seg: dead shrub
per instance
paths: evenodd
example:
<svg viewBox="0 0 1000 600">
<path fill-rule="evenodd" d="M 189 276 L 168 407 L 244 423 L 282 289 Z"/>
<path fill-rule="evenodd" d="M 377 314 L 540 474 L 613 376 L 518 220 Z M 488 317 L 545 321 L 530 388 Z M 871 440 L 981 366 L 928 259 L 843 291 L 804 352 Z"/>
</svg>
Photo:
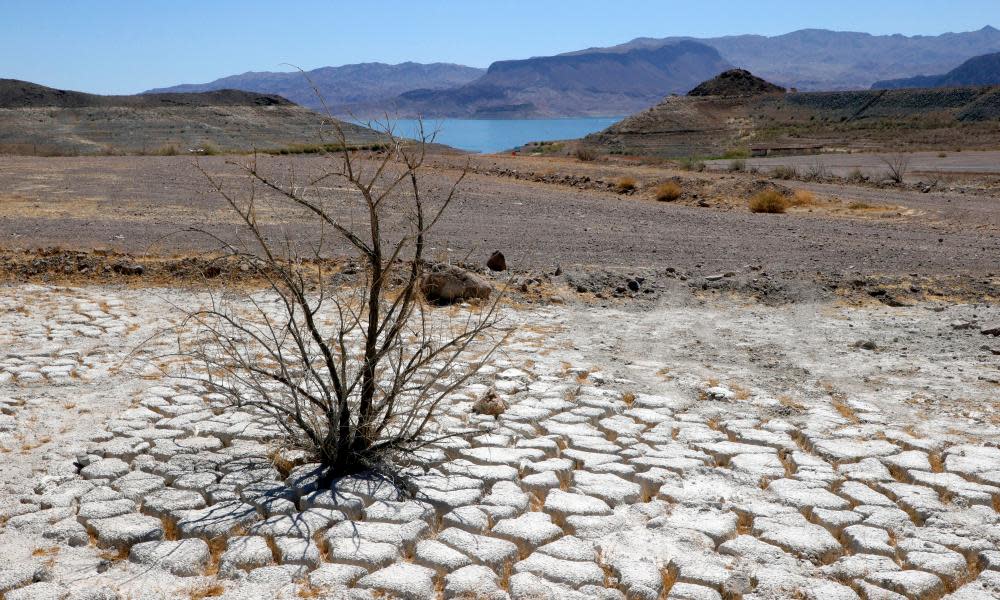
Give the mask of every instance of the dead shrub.
<svg viewBox="0 0 1000 600">
<path fill-rule="evenodd" d="M 669 202 L 679 199 L 683 192 L 680 186 L 674 182 L 666 182 L 657 186 L 654 191 L 656 200 Z"/>
<path fill-rule="evenodd" d="M 750 201 L 749 206 L 750 211 L 754 213 L 766 213 L 777 214 L 784 213 L 788 207 L 789 203 L 787 198 L 782 194 L 776 190 L 765 190 L 753 196 Z"/>
<path fill-rule="evenodd" d="M 787 180 L 798 178 L 798 171 L 793 167 L 784 165 L 780 165 L 773 168 L 771 172 L 771 176 L 776 179 Z"/>
<path fill-rule="evenodd" d="M 807 190 L 801 190 L 795 190 L 790 203 L 793 206 L 810 206 L 816 204 L 816 199 L 814 194 Z"/>
<path fill-rule="evenodd" d="M 630 192 L 635 190 L 637 186 L 637 182 L 635 178 L 630 176 L 624 176 L 619 178 L 616 182 L 616 188 L 619 193 L 623 193 Z"/>
<path fill-rule="evenodd" d="M 889 156 L 880 157 L 881 162 L 886 165 L 888 179 L 897 184 L 901 184 L 909 169 L 910 159 L 909 155 L 902 153 L 896 153 Z"/>
<path fill-rule="evenodd" d="M 847 181 L 851 183 L 858 184 L 868 181 L 868 176 L 859 168 L 855 168 L 847 175 Z"/>
<path fill-rule="evenodd" d="M 267 281 L 266 292 L 228 288 L 198 308 L 185 311 L 182 324 L 163 333 L 176 338 L 176 357 L 191 360 L 197 367 L 182 376 L 212 391 L 229 407 L 265 414 L 279 428 L 281 448 L 305 450 L 332 477 L 378 467 L 418 450 L 432 440 L 433 417 L 442 401 L 468 382 L 497 349 L 503 339 L 479 343 L 497 324 L 498 301 L 478 302 L 461 317 L 437 314 L 424 293 L 430 272 L 425 252 L 434 226 L 455 197 L 468 169 L 463 170 L 441 198 L 429 205 L 422 180 L 429 136 L 421 135 L 416 142 L 396 137 L 388 127 L 383 130 L 384 150 L 360 154 L 348 149 L 346 133 L 335 120 L 331 126 L 343 150 L 327 158 L 325 173 L 314 181 L 324 185 L 302 185 L 293 177 L 282 178 L 258 162 L 257 156 L 229 162 L 247 178 L 239 185 L 197 167 L 239 220 L 238 240 L 230 243 L 212 236 L 241 267 Z M 358 277 L 346 284 L 318 261 L 339 244 L 351 250 Z M 271 232 L 268 213 L 298 211 L 325 233 L 310 239 L 297 225 Z M 390 234 L 388 223 L 401 222 Z M 350 200 L 345 219 L 345 196 Z M 344 195 L 339 185 L 354 193 Z"/>
<path fill-rule="evenodd" d="M 581 147 L 577 148 L 574 154 L 577 159 L 584 162 L 588 162 L 596 160 L 597 156 L 597 153 L 593 148 Z"/>
</svg>

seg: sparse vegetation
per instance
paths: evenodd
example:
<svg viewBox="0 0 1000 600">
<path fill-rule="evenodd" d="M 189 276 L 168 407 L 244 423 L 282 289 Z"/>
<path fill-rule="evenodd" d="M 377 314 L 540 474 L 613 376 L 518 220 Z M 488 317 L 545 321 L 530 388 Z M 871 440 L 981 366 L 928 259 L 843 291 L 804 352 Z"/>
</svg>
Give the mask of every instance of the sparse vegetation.
<svg viewBox="0 0 1000 600">
<path fill-rule="evenodd" d="M 739 160 L 734 160 L 729 163 L 728 168 L 729 172 L 742 172 L 746 171 L 746 161 L 742 159 L 737 159 Z"/>
<path fill-rule="evenodd" d="M 847 206 L 851 210 L 865 210 L 875 208 L 874 206 L 865 202 L 861 201 L 853 201 Z"/>
<path fill-rule="evenodd" d="M 867 175 L 859 168 L 855 168 L 847 175 L 847 181 L 854 184 L 860 184 L 868 181 Z"/>
<path fill-rule="evenodd" d="M 187 376 L 235 408 L 258 410 L 273 418 L 282 433 L 281 447 L 305 450 L 333 476 L 380 466 L 391 457 L 412 452 L 429 442 L 422 436 L 440 402 L 469 380 L 498 347 L 499 341 L 479 348 L 476 363 L 459 362 L 459 358 L 497 324 L 497 302 L 481 302 L 460 319 L 438 323 L 422 293 L 427 281 L 440 276 L 425 273 L 425 248 L 427 236 L 456 195 L 467 170 L 463 171 L 432 208 L 427 206 L 421 182 L 427 138 L 416 144 L 385 131 L 389 151 L 360 157 L 348 150 L 344 130 L 333 124 L 343 150 L 320 179 L 351 188 L 360 219 L 344 223 L 336 217 L 343 197 L 276 178 L 257 166 L 257 156 L 235 164 L 248 178 L 248 186 L 233 186 L 198 168 L 239 219 L 245 237 L 239 243 L 223 245 L 233 259 L 265 281 L 273 301 L 259 302 L 257 292 L 229 290 L 206 306 L 185 314 L 183 326 L 169 332 L 177 338 L 177 356 L 194 361 L 201 368 Z M 266 211 L 302 210 L 331 232 L 311 242 L 270 233 Z M 331 237 L 353 249 L 361 272 L 358 283 L 345 287 L 335 274 L 310 260 L 328 253 Z M 402 217 L 403 229 L 391 237 L 383 231 L 390 212 Z M 262 188 L 274 193 L 266 206 L 253 191 Z M 294 248 L 307 248 L 304 256 Z"/>
<path fill-rule="evenodd" d="M 798 179 L 798 171 L 793 167 L 785 165 L 778 165 L 771 170 L 771 177 L 782 180 Z"/>
<path fill-rule="evenodd" d="M 175 156 L 179 154 L 178 150 L 176 146 L 172 144 L 168 144 L 157 149 L 153 154 L 160 156 Z"/>
<path fill-rule="evenodd" d="M 597 153 L 594 149 L 586 147 L 579 147 L 575 150 L 574 154 L 577 159 L 584 162 L 589 162 L 594 161 L 597 157 Z"/>
<path fill-rule="evenodd" d="M 799 189 L 794 192 L 790 202 L 792 206 L 808 206 L 813 205 L 817 202 L 815 196 L 811 191 Z"/>
<path fill-rule="evenodd" d="M 745 159 L 750 157 L 750 153 L 748 149 L 742 148 L 730 148 L 723 153 L 722 158 L 725 159 Z"/>
<path fill-rule="evenodd" d="M 704 161 L 695 157 L 685 157 L 679 161 L 679 167 L 683 170 L 689 171 L 702 172 L 706 169 L 706 165 Z"/>
<path fill-rule="evenodd" d="M 778 214 L 783 213 L 787 210 L 789 202 L 785 196 L 776 190 L 765 190 L 753 196 L 750 201 L 749 206 L 751 212 L 756 213 L 767 213 Z"/>
<path fill-rule="evenodd" d="M 909 155 L 902 153 L 895 153 L 895 154 L 880 157 L 881 162 L 886 165 L 888 178 L 893 182 L 899 184 L 903 182 L 905 176 L 909 169 L 910 159 Z"/>
<path fill-rule="evenodd" d="M 221 154 L 220 153 L 219 149 L 211 143 L 203 143 L 197 150 L 197 153 L 208 156 Z"/>
<path fill-rule="evenodd" d="M 615 183 L 616 188 L 619 193 L 627 193 L 635 190 L 637 186 L 637 182 L 635 178 L 630 176 L 624 176 L 617 179 Z"/>
<path fill-rule="evenodd" d="M 828 179 L 829 173 L 825 165 L 818 161 L 816 161 L 808 168 L 804 174 L 804 179 L 811 181 L 822 181 Z"/>
<path fill-rule="evenodd" d="M 273 155 L 321 154 L 329 154 L 342 152 L 345 148 L 341 143 L 325 143 L 323 144 L 295 144 L 283 147 L 263 150 L 262 152 Z M 376 152 L 386 150 L 386 145 L 382 144 L 369 144 L 367 145 L 350 145 L 346 148 L 353 151 L 369 151 Z"/>
<path fill-rule="evenodd" d="M 654 191 L 656 200 L 669 202 L 679 199 L 683 192 L 680 186 L 676 182 L 670 181 L 661 184 L 656 187 Z"/>
</svg>

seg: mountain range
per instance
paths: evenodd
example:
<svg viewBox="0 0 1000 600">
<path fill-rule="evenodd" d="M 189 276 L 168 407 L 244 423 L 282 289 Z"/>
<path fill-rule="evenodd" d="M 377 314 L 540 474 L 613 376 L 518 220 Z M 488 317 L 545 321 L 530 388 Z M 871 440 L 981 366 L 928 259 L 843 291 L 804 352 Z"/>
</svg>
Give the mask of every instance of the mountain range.
<svg viewBox="0 0 1000 600">
<path fill-rule="evenodd" d="M 460 65 L 444 63 L 425 64 L 410 62 L 393 65 L 374 62 L 322 68 L 303 72 L 251 72 L 225 77 L 204 84 L 185 84 L 149 90 L 144 93 L 183 92 L 203 92 L 229 88 L 260 93 L 278 94 L 302 106 L 321 110 L 324 104 L 335 113 L 345 114 L 356 107 L 363 107 L 395 97 L 404 92 L 416 89 L 445 89 L 460 86 L 473 81 L 485 74 L 487 70 Z"/>
<path fill-rule="evenodd" d="M 923 75 L 909 78 L 897 79 L 876 82 L 871 89 L 927 88 L 996 85 L 1000 84 L 1000 53 L 994 53 L 972 58 L 945 74 L 930 76 Z"/>
<path fill-rule="evenodd" d="M 744 68 L 779 85 L 803 91 L 865 89 L 882 80 L 946 71 L 977 55 L 1000 52 L 1000 30 L 987 26 L 977 31 L 929 36 L 879 35 L 807 29 L 776 36 L 744 35 L 709 38 L 638 38 L 621 45 L 582 50 L 559 55 L 493 62 L 486 71 L 455 65 L 405 63 L 398 65 L 371 63 L 319 69 L 306 73 L 320 90 L 334 114 L 379 115 L 484 118 L 522 118 L 628 114 L 652 106 L 668 94 L 688 92 L 694 85 L 732 67 Z M 230 87 L 258 92 L 276 93 L 307 106 L 316 107 L 315 94 L 302 73 L 247 73 L 203 84 L 159 88 L 157 92 L 218 90 Z"/>
<path fill-rule="evenodd" d="M 639 38 L 617 46 L 584 50 L 570 54 L 598 52 L 626 52 L 639 48 L 654 48 L 684 40 L 694 40 L 712 47 L 733 64 L 776 84 L 805 91 L 829 91 L 868 88 L 877 81 L 902 76 L 944 72 L 957 66 L 971 57 L 1000 51 L 1000 30 L 988 25 L 975 32 L 947 33 L 936 36 L 874 35 L 856 32 L 841 32 L 818 29 L 804 29 L 777 36 L 743 35 L 712 38 Z"/>
</svg>

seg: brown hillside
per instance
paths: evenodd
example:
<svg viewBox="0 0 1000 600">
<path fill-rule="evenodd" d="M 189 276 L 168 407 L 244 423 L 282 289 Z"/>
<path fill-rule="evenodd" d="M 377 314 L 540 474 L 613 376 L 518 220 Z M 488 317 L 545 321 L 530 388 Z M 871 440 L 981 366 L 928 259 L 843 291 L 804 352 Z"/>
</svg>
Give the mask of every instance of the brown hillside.
<svg viewBox="0 0 1000 600">
<path fill-rule="evenodd" d="M 0 153 L 27 154 L 70 154 L 184 152 L 189 149 L 210 146 L 223 151 L 243 151 L 322 143 L 321 135 L 330 131 L 331 120 L 278 96 L 229 90 L 200 93 L 170 93 L 127 96 L 103 96 L 56 89 L 18 80 L 0 80 Z M 365 145 L 377 141 L 377 134 L 366 128 L 341 122 L 351 144 Z"/>
<path fill-rule="evenodd" d="M 990 148 L 1000 145 L 1000 86 L 941 89 L 879 90 L 770 94 L 750 96 L 670 96 L 654 107 L 629 117 L 603 131 L 585 138 L 584 143 L 613 153 L 658 155 L 667 157 L 716 156 L 733 149 L 762 151 L 837 150 L 868 150 Z"/>
</svg>

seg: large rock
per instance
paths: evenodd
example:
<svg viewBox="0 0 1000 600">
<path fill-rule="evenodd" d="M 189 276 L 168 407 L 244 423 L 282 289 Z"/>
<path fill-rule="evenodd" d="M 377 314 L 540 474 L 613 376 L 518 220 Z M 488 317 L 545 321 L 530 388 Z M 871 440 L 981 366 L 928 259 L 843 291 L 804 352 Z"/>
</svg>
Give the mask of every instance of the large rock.
<svg viewBox="0 0 1000 600">
<path fill-rule="evenodd" d="M 492 292 L 492 286 L 485 280 L 479 276 L 458 267 L 438 265 L 425 275 L 421 283 L 421 289 L 427 299 L 440 304 L 449 304 L 471 299 L 488 299 Z"/>
</svg>

